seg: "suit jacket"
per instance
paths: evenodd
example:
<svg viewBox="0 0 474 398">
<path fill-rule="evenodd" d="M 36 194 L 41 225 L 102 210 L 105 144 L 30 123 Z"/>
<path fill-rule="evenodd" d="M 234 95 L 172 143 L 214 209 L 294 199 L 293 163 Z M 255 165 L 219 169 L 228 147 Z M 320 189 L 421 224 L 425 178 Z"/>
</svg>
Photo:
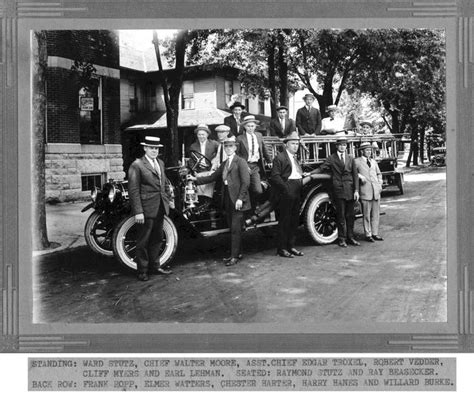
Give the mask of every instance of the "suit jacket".
<svg viewBox="0 0 474 398">
<path fill-rule="evenodd" d="M 345 155 L 345 162 L 343 166 L 337 152 L 326 158 L 323 164 L 318 168 L 316 172 L 325 172 L 329 171 L 332 175 L 332 179 L 333 193 L 335 198 L 349 200 L 354 200 L 354 191 L 359 191 L 359 180 L 354 158 L 346 152 Z"/>
<path fill-rule="evenodd" d="M 360 198 L 363 200 L 379 200 L 381 195 L 383 179 L 378 165 L 376 161 L 372 159 L 371 162 L 371 167 L 368 166 L 366 157 L 357 157 L 355 161 L 356 168 L 359 176 L 365 177 L 367 181 L 364 183 L 360 182 Z"/>
<path fill-rule="evenodd" d="M 256 139 L 259 146 L 259 154 L 260 158 L 259 162 L 259 166 L 263 174 L 264 171 L 264 158 L 268 162 L 272 161 L 271 155 L 265 145 L 263 141 L 263 137 L 261 133 L 255 132 Z M 246 132 L 235 139 L 239 144 L 237 149 L 236 154 L 242 158 L 247 161 L 250 153 Z"/>
<path fill-rule="evenodd" d="M 165 167 L 163 161 L 157 158 L 161 173 L 161 184 L 157 173 L 145 156 L 143 156 L 132 163 L 128 171 L 128 191 L 133 215 L 144 213 L 145 218 L 153 218 L 157 216 L 161 202 L 165 207 L 165 213 L 169 214 L 170 187 L 165 174 Z"/>
<path fill-rule="evenodd" d="M 250 173 L 246 161 L 235 154 L 229 168 L 227 176 L 229 196 L 234 206 L 236 201 L 239 199 L 243 201 L 242 212 L 251 209 L 248 191 L 250 183 Z M 229 161 L 225 160 L 214 173 L 208 176 L 197 177 L 196 183 L 197 185 L 206 184 L 221 179 L 223 182 L 223 172 Z M 223 190 L 225 187 L 224 183 L 221 184 Z"/>
<path fill-rule="evenodd" d="M 291 174 L 292 170 L 292 165 L 288 153 L 286 149 L 285 149 L 275 157 L 273 161 L 273 165 L 271 173 L 270 180 L 275 188 L 283 194 L 287 192 L 287 185 L 288 179 Z"/>
<path fill-rule="evenodd" d="M 296 126 L 294 121 L 290 118 L 286 118 L 284 131 L 282 131 L 281 123 L 279 118 L 273 118 L 275 119 L 271 119 L 270 126 L 270 135 L 273 136 L 277 136 L 281 138 L 282 138 L 289 134 L 290 132 L 295 131 Z"/>
<path fill-rule="evenodd" d="M 315 108 L 310 108 L 309 112 L 306 107 L 301 107 L 303 108 L 298 109 L 296 116 L 296 126 L 300 135 L 313 134 L 320 135 L 321 131 L 321 115 L 319 110 Z"/>
<path fill-rule="evenodd" d="M 230 136 L 235 135 L 233 136 L 237 136 L 240 135 L 244 133 L 244 129 L 242 125 L 241 124 L 239 130 L 237 127 L 237 122 L 234 117 L 235 116 L 231 115 L 224 118 L 224 124 L 230 127 L 231 129 L 229 135 Z M 240 120 L 242 122 L 245 116 L 242 112 Z"/>
<path fill-rule="evenodd" d="M 210 160 L 211 160 L 216 156 L 218 147 L 219 147 L 219 143 L 213 140 L 208 139 L 206 142 L 205 149 L 205 153 L 204 155 Z M 199 141 L 195 141 L 190 145 L 189 150 L 189 151 L 193 150 L 198 152 L 201 153 L 200 145 Z"/>
</svg>

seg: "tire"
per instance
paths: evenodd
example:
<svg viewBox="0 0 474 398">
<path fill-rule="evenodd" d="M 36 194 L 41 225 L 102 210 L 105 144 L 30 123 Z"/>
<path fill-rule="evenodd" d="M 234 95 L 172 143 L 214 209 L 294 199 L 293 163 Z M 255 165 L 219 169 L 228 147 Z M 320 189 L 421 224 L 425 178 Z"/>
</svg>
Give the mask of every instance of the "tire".
<svg viewBox="0 0 474 398">
<path fill-rule="evenodd" d="M 129 270 L 137 271 L 137 265 L 135 261 L 135 249 L 136 241 L 135 236 L 136 232 L 134 216 L 128 216 L 122 220 L 114 231 L 112 240 L 113 246 L 113 253 L 122 266 Z M 178 241 L 178 236 L 176 228 L 174 224 L 169 217 L 165 215 L 164 219 L 163 228 L 164 237 L 160 255 L 160 265 L 163 266 L 170 262 L 173 259 L 177 249 Z"/>
<path fill-rule="evenodd" d="M 305 227 L 310 236 L 316 243 L 321 245 L 333 243 L 337 239 L 338 234 L 335 209 L 327 193 L 319 193 L 311 197 L 309 200 L 304 213 L 304 221 Z"/>
<path fill-rule="evenodd" d="M 94 211 L 87 220 L 84 229 L 84 235 L 87 245 L 96 253 L 109 257 L 113 256 L 112 240 L 113 230 L 113 224 L 105 220 L 100 212 Z"/>
<path fill-rule="evenodd" d="M 404 193 L 403 179 L 403 175 L 399 174 L 397 178 L 397 184 L 399 191 L 400 195 L 403 195 Z"/>
</svg>

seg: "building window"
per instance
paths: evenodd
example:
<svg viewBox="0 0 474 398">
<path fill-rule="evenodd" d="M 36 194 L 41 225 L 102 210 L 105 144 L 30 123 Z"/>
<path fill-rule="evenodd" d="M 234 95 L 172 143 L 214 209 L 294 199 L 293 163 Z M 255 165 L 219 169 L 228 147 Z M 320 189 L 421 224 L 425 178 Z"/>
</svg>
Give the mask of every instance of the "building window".
<svg viewBox="0 0 474 398">
<path fill-rule="evenodd" d="M 230 80 L 225 80 L 225 103 L 228 105 L 233 102 L 233 96 L 234 92 L 233 87 L 233 82 Z"/>
<path fill-rule="evenodd" d="M 100 173 L 98 174 L 82 174 L 81 177 L 81 181 L 82 191 L 90 191 L 95 187 L 101 188 L 103 184 L 105 177 L 104 173 Z"/>
<path fill-rule="evenodd" d="M 184 81 L 182 87 L 182 94 L 181 109 L 194 109 L 194 82 L 192 81 Z"/>
<path fill-rule="evenodd" d="M 258 99 L 258 113 L 261 114 L 265 114 L 265 100 L 259 96 Z"/>
<path fill-rule="evenodd" d="M 80 139 L 80 144 L 102 144 L 102 87 L 100 79 L 94 79 L 87 87 L 80 88 L 79 93 L 79 117 Z"/>
</svg>

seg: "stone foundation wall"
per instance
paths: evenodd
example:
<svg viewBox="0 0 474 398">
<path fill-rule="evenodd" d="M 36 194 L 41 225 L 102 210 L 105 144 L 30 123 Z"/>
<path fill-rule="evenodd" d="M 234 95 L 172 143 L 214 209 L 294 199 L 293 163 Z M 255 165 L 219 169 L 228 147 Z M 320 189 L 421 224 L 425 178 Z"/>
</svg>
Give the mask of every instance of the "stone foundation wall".
<svg viewBox="0 0 474 398">
<path fill-rule="evenodd" d="M 109 179 L 120 180 L 126 179 L 123 169 L 122 146 L 117 144 L 109 145 L 53 144 L 48 144 L 46 149 L 45 164 L 46 188 L 46 202 L 59 201 L 61 202 L 68 201 L 85 199 L 90 197 L 90 191 L 82 191 L 81 175 L 85 174 L 92 174 L 105 173 L 104 183 Z"/>
</svg>

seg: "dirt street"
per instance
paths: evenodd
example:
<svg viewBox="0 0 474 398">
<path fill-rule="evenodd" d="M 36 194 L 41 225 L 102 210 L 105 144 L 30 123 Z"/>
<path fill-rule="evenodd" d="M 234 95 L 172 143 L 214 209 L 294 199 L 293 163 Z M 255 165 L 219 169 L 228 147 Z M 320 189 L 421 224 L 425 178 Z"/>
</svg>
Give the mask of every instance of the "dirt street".
<svg viewBox="0 0 474 398">
<path fill-rule="evenodd" d="M 122 270 L 114 259 L 101 257 L 84 245 L 35 257 L 34 306 L 34 322 L 63 323 L 147 322 L 240 323 L 367 322 L 447 322 L 446 265 L 446 189 L 445 168 L 424 168 L 405 175 L 405 194 L 388 193 L 382 198 L 381 234 L 386 240 L 373 243 L 363 241 L 362 221 L 357 219 L 355 230 L 362 246 L 342 249 L 335 245 L 317 246 L 307 237 L 303 227 L 299 230 L 298 247 L 305 252 L 305 257 L 286 259 L 275 256 L 275 241 L 258 231 L 249 231 L 244 236 L 244 259 L 235 267 L 225 267 L 221 260 L 227 253 L 228 236 L 180 242 L 177 255 L 172 264 L 174 273 L 169 276 L 152 276 L 148 282 L 139 282 L 134 275 Z"/>
</svg>

